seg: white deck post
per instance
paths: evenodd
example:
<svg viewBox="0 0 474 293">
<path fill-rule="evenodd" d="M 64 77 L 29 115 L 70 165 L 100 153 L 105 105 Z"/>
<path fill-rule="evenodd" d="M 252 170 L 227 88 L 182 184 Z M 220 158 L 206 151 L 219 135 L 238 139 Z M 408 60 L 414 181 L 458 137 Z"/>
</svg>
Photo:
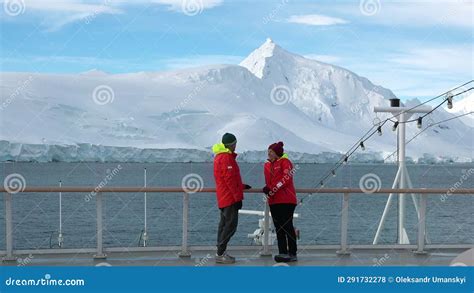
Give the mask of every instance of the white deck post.
<svg viewBox="0 0 474 293">
<path fill-rule="evenodd" d="M 182 244 L 181 251 L 178 255 L 181 257 L 190 257 L 191 255 L 188 245 L 188 237 L 189 217 L 189 194 L 185 192 L 183 196 L 183 221 L 182 226 L 183 224 L 182 231 Z"/>
<path fill-rule="evenodd" d="M 58 244 L 59 248 L 62 248 L 63 244 L 62 224 L 62 193 L 60 190 L 59 195 L 59 227 L 58 240 Z M 60 179 L 59 183 L 59 187 L 62 187 L 62 182 Z"/>
<path fill-rule="evenodd" d="M 6 235 L 6 255 L 3 259 L 4 262 L 12 261 L 16 261 L 16 257 L 13 254 L 13 230 L 12 225 L 13 227 L 12 216 L 12 194 L 5 192 L 4 201 L 5 199 L 5 223 L 6 227 L 5 231 Z"/>
<path fill-rule="evenodd" d="M 94 259 L 105 259 L 106 255 L 103 251 L 103 221 L 102 200 L 102 194 L 103 193 L 99 192 L 96 195 L 96 204 L 97 226 L 97 251 L 95 255 L 94 254 Z"/>
<path fill-rule="evenodd" d="M 345 192 L 343 196 L 342 204 L 341 217 L 341 248 L 337 252 L 338 255 L 349 255 L 350 253 L 348 249 L 348 224 L 349 202 L 349 193 Z"/>
<path fill-rule="evenodd" d="M 268 202 L 268 200 L 265 201 L 264 220 L 264 226 L 263 245 L 263 251 L 259 254 L 262 256 L 271 256 L 270 246 L 269 242 L 270 230 L 270 212 Z"/>
<path fill-rule="evenodd" d="M 143 241 L 143 247 L 146 247 L 147 245 L 148 238 L 147 229 L 147 193 L 145 190 L 144 195 L 144 222 Z M 144 186 L 146 189 L 147 185 L 147 170 L 148 169 L 144 168 Z"/>
<path fill-rule="evenodd" d="M 424 249 L 425 245 L 426 229 L 426 216 L 427 194 L 421 194 L 420 199 L 419 213 L 418 230 L 418 241 L 417 250 L 413 252 L 417 254 L 426 254 L 426 252 Z"/>
</svg>

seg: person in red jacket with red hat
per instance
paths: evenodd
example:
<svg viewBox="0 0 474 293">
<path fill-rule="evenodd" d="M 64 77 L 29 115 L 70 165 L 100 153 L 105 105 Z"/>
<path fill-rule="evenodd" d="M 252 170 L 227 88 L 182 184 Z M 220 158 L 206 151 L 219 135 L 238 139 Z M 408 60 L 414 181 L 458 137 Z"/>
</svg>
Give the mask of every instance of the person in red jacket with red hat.
<svg viewBox="0 0 474 293">
<path fill-rule="evenodd" d="M 236 231 L 238 223 L 238 210 L 242 208 L 243 190 L 252 188 L 251 186 L 242 183 L 239 166 L 236 161 L 237 154 L 235 152 L 237 141 L 236 137 L 230 133 L 225 133 L 222 138 L 222 143 L 215 144 L 212 149 L 215 155 L 214 160 L 214 176 L 216 184 L 216 193 L 218 206 L 220 210 L 220 220 L 218 228 L 216 263 L 235 263 L 235 258 L 226 253 L 227 244 Z"/>
<path fill-rule="evenodd" d="M 294 211 L 297 205 L 297 200 L 296 193 L 293 181 L 294 169 L 292 164 L 288 157 L 284 152 L 283 146 L 283 142 L 277 142 L 269 146 L 268 151 L 268 160 L 264 166 L 265 181 L 266 185 L 262 191 L 268 196 L 268 202 L 276 231 L 279 251 L 279 255 L 275 256 L 275 261 L 280 262 L 284 262 L 297 261 L 297 248 L 296 233 L 293 224 L 293 217 Z"/>
</svg>

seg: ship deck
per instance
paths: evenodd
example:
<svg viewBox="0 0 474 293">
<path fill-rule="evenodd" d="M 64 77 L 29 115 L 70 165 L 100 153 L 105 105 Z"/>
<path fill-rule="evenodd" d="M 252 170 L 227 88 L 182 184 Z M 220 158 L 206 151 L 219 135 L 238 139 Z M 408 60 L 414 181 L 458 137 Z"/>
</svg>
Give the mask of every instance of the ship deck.
<svg viewBox="0 0 474 293">
<path fill-rule="evenodd" d="M 107 257 L 103 259 L 94 258 L 94 253 L 72 253 L 30 254 L 16 255 L 18 260 L 3 262 L 4 266 L 16 266 L 20 265 L 35 266 L 198 266 L 227 266 L 220 264 L 215 264 L 214 260 L 215 250 L 211 249 L 200 249 L 193 252 L 191 256 L 181 257 L 178 250 L 160 251 L 137 251 L 107 252 Z M 373 249 L 351 249 L 350 254 L 339 255 L 335 249 L 324 249 L 306 248 L 300 250 L 298 262 L 290 263 L 289 266 L 445 266 L 450 265 L 457 256 L 468 249 L 458 248 L 448 248 L 428 250 L 423 254 L 416 254 L 410 249 L 389 248 Z M 259 248 L 245 247 L 247 248 L 229 248 L 228 253 L 236 257 L 236 263 L 230 266 L 273 266 L 278 265 L 270 255 L 262 256 Z M 470 253 L 471 262 L 474 256 Z"/>
</svg>

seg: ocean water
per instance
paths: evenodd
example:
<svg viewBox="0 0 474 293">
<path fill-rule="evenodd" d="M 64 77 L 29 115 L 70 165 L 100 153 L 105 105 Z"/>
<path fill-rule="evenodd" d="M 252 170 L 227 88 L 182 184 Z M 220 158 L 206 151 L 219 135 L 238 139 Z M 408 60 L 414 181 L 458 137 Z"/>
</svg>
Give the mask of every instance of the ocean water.
<svg viewBox="0 0 474 293">
<path fill-rule="evenodd" d="M 181 186 L 183 178 L 189 174 L 199 174 L 205 187 L 214 187 L 211 163 L 167 163 L 150 164 L 128 163 L 0 163 L 1 183 L 10 174 L 21 174 L 27 186 L 42 186 L 57 185 L 61 179 L 63 186 L 96 186 L 106 181 L 107 186 L 143 186 L 143 172 L 147 168 L 147 186 Z M 59 224 L 59 195 L 55 193 L 18 193 L 13 195 L 14 249 L 35 249 L 56 247 Z M 474 244 L 474 199 L 473 195 L 449 196 L 441 195 L 429 195 L 427 207 L 427 229 L 430 242 L 438 244 Z M 144 193 L 104 193 L 104 247 L 131 247 L 138 246 L 141 232 L 144 226 Z M 315 195 L 298 194 L 301 203 L 295 211 L 301 215 L 294 223 L 301 232 L 300 244 L 338 244 L 340 236 L 340 213 L 342 196 L 325 194 Z M 96 225 L 95 198 L 85 193 L 62 193 L 62 223 L 65 248 L 95 247 L 96 241 L 95 235 Z M 147 222 L 150 246 L 180 245 L 182 229 L 182 194 L 168 194 L 148 193 Z M 371 244 L 387 199 L 387 195 L 354 195 L 350 197 L 349 244 Z M 409 165 L 408 168 L 414 187 L 445 188 L 456 186 L 463 188 L 474 188 L 473 174 L 467 170 L 474 168 L 474 164 L 452 164 L 448 165 Z M 191 195 L 190 206 L 189 245 L 214 245 L 219 217 L 215 194 L 196 193 Z M 398 166 L 390 164 L 349 164 L 339 170 L 337 175 L 328 182 L 327 187 L 358 187 L 362 177 L 367 174 L 377 174 L 383 188 L 391 188 Z M 318 187 L 320 178 L 330 170 L 332 164 L 297 164 L 298 168 L 295 174 L 295 185 L 300 188 Z M 254 241 L 246 236 L 257 228 L 259 216 L 240 214 L 238 231 L 231 241 L 231 245 L 252 245 Z M 240 163 L 241 173 L 245 182 L 255 187 L 263 187 L 263 164 Z M 381 239 L 381 243 L 395 243 L 397 230 L 397 199 L 392 205 Z M 411 242 L 416 243 L 416 215 L 411 198 L 407 198 L 407 229 Z M 263 210 L 264 202 L 261 194 L 246 194 L 243 209 Z M 4 200 L 0 202 L 0 248 L 5 250 L 5 220 Z"/>
</svg>

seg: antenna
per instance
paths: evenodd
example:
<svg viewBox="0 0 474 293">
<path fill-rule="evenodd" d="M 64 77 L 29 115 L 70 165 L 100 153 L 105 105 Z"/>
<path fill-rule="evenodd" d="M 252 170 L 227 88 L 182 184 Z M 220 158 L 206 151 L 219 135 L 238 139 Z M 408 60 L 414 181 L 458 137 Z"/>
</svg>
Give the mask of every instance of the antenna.
<svg viewBox="0 0 474 293">
<path fill-rule="evenodd" d="M 429 113 L 433 110 L 431 106 L 424 105 L 414 108 L 400 106 L 400 99 L 390 99 L 390 107 L 374 107 L 374 112 L 379 113 L 391 113 L 396 120 L 397 120 L 394 125 L 394 130 L 398 128 L 397 137 L 398 135 L 397 141 L 399 146 L 398 161 L 398 170 L 393 183 L 392 189 L 396 188 L 403 189 L 408 187 L 413 188 L 411 180 L 406 167 L 406 152 L 405 148 L 406 134 L 406 123 L 411 116 L 415 113 Z M 397 240 L 398 244 L 409 244 L 409 239 L 405 227 L 405 214 L 406 194 L 400 192 L 398 199 L 398 236 Z M 388 198 L 386 205 L 379 223 L 377 231 L 372 244 L 377 244 L 393 199 L 394 195 L 392 192 Z M 417 212 L 418 214 L 418 205 L 415 194 L 411 194 Z"/>
</svg>

